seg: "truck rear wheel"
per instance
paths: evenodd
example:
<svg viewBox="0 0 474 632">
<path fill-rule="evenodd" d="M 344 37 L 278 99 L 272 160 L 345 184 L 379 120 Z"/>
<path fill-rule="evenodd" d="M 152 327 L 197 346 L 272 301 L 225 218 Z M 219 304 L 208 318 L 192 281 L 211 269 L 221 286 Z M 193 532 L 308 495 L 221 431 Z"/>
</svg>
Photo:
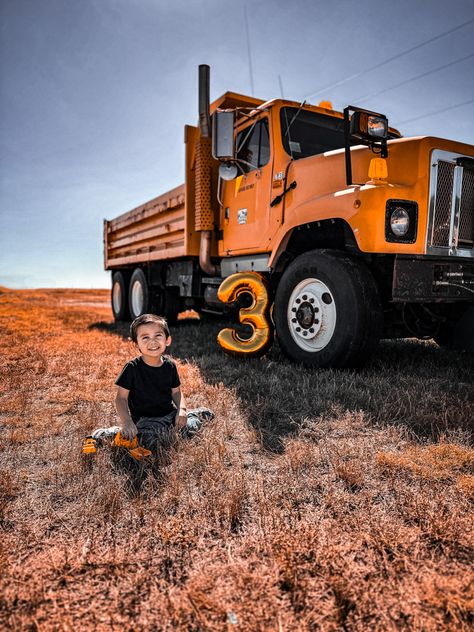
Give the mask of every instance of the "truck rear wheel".
<svg viewBox="0 0 474 632">
<path fill-rule="evenodd" d="M 169 324 L 173 325 L 177 322 L 177 318 L 180 311 L 181 305 L 180 295 L 179 292 L 179 288 L 175 287 L 169 287 L 164 290 L 163 297 L 163 301 L 162 312 L 166 319 Z"/>
<path fill-rule="evenodd" d="M 315 250 L 303 254 L 293 261 L 282 276 L 276 292 L 274 315 L 277 337 L 282 351 L 290 358 L 305 365 L 322 368 L 332 367 L 337 368 L 359 366 L 367 359 L 378 344 L 382 330 L 382 311 L 375 282 L 367 267 L 361 262 L 343 252 L 328 250 Z"/>
<path fill-rule="evenodd" d="M 130 280 L 129 291 L 129 309 L 131 318 L 134 319 L 143 314 L 151 311 L 151 297 L 144 271 L 137 267 L 134 271 Z"/>
<path fill-rule="evenodd" d="M 117 271 L 112 274 L 112 282 L 111 299 L 112 309 L 115 321 L 119 322 L 120 321 L 128 320 L 130 316 L 128 301 L 128 289 L 123 272 Z"/>
</svg>

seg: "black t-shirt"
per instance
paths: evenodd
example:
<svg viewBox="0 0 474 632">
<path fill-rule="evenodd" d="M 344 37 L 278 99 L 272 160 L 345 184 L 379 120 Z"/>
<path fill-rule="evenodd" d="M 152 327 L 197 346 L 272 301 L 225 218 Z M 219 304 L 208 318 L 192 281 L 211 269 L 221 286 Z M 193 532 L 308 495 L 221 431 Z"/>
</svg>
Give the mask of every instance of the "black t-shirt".
<svg viewBox="0 0 474 632">
<path fill-rule="evenodd" d="M 169 357 L 163 357 L 163 364 L 157 368 L 146 364 L 141 356 L 128 362 L 124 367 L 115 384 L 129 390 L 128 403 L 131 416 L 134 422 L 143 417 L 162 417 L 167 415 L 175 409 L 172 399 L 171 389 L 181 386 L 176 364 Z"/>
</svg>

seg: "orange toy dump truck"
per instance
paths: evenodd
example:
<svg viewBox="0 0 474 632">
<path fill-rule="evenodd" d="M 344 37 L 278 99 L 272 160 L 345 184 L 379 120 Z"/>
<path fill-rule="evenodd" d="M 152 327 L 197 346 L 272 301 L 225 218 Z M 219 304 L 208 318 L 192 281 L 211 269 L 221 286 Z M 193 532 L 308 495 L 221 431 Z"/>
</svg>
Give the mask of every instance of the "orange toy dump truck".
<svg viewBox="0 0 474 632">
<path fill-rule="evenodd" d="M 474 343 L 474 146 L 432 137 L 402 138 L 383 115 L 351 106 L 338 113 L 326 102 L 318 106 L 279 99 L 266 101 L 229 92 L 209 105 L 209 67 L 200 66 L 199 127 L 185 126 L 186 159 L 184 184 L 104 224 L 105 268 L 112 271 L 112 307 L 116 320 L 125 320 L 149 311 L 159 312 L 173 321 L 182 309 L 222 311 L 223 301 L 233 301 L 244 291 L 253 296 L 253 305 L 241 311 L 243 322 L 251 325 L 254 334 L 248 340 L 230 329 L 219 341 L 228 352 L 260 354 L 268 348 L 274 330 L 284 353 L 295 361 L 319 367 L 356 366 L 366 359 L 381 338 L 402 337 L 434 338 L 439 344 L 472 351 Z"/>
</svg>

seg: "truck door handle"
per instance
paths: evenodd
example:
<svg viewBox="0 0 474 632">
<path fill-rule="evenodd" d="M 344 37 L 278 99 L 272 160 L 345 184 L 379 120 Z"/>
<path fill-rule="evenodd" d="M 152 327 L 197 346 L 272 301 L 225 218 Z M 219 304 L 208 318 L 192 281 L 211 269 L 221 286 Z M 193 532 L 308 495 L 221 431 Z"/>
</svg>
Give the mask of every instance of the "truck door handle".
<svg viewBox="0 0 474 632">
<path fill-rule="evenodd" d="M 270 206 L 273 207 L 280 203 L 285 195 L 290 191 L 296 188 L 297 184 L 294 180 L 287 188 L 285 188 L 283 192 L 279 195 L 278 195 L 271 201 Z"/>
</svg>

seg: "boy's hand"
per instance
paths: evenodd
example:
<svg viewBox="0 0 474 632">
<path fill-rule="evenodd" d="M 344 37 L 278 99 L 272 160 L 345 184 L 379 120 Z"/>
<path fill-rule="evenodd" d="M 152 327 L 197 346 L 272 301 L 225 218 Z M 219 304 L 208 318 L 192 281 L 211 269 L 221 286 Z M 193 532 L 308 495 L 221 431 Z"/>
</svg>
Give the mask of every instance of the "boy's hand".
<svg viewBox="0 0 474 632">
<path fill-rule="evenodd" d="M 124 438 L 131 441 L 136 436 L 137 432 L 137 428 L 133 420 L 130 419 L 125 422 L 122 423 L 121 429 L 121 433 Z"/>
<path fill-rule="evenodd" d="M 175 423 L 176 427 L 178 430 L 186 426 L 187 422 L 187 415 L 181 411 L 179 411 L 176 416 L 176 420 Z"/>
</svg>

